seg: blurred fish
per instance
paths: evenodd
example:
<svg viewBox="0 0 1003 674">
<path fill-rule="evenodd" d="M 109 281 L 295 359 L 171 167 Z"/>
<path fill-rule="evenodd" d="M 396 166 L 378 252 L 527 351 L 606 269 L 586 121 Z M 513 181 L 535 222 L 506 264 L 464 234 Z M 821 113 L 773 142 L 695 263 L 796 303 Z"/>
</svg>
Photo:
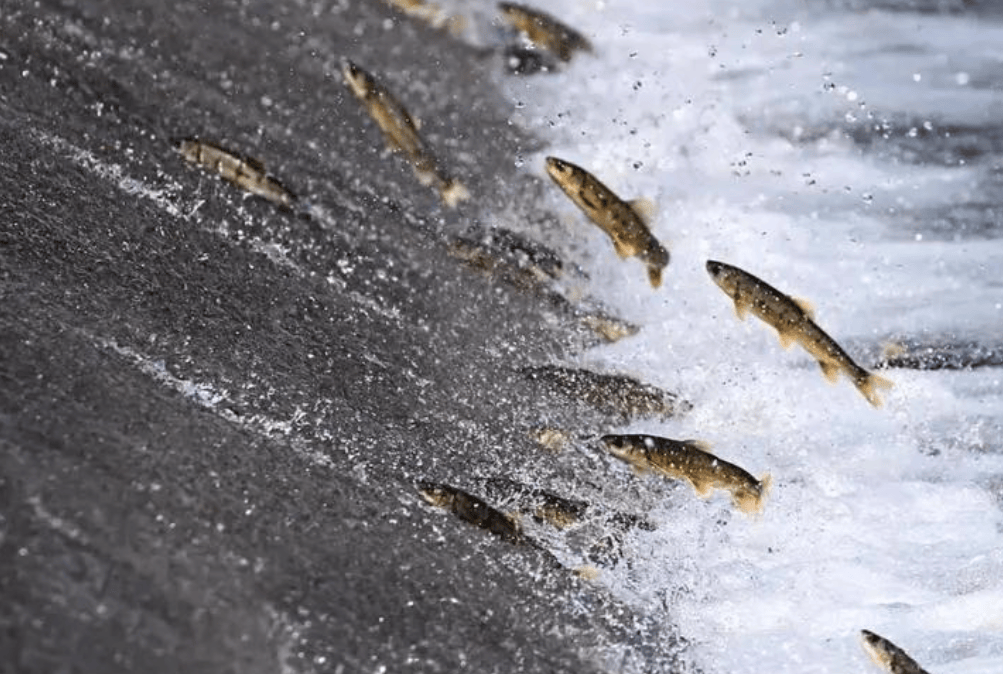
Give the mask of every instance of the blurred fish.
<svg viewBox="0 0 1003 674">
<path fill-rule="evenodd" d="M 458 36 L 462 33 L 465 23 L 463 17 L 447 15 L 439 5 L 418 0 L 385 0 L 386 4 L 406 15 L 421 21 L 436 29 L 447 28 L 452 35 Z"/>
<path fill-rule="evenodd" d="M 547 172 L 554 181 L 580 209 L 612 239 L 617 254 L 622 258 L 636 256 L 646 263 L 651 286 L 657 288 L 661 285 L 662 271 L 669 261 L 669 253 L 655 238 L 648 227 L 652 205 L 644 201 L 625 202 L 595 177 L 580 167 L 555 157 L 546 157 Z"/>
<path fill-rule="evenodd" d="M 601 440 L 607 450 L 616 457 L 631 464 L 638 473 L 652 471 L 673 479 L 684 479 L 690 482 L 700 497 L 707 498 L 715 488 L 728 490 L 731 494 L 733 504 L 745 513 L 757 514 L 762 512 L 763 503 L 771 484 L 771 478 L 768 473 L 758 480 L 742 468 L 722 460 L 707 451 L 707 444 L 693 439 L 681 441 L 646 435 L 605 435 Z"/>
<path fill-rule="evenodd" d="M 343 76 L 350 89 L 363 104 L 370 115 L 382 130 L 390 150 L 403 153 L 422 185 L 435 187 L 439 192 L 444 203 L 451 208 L 470 196 L 463 184 L 448 176 L 419 134 L 418 125 L 404 107 L 370 74 L 347 59 L 342 64 Z"/>
<path fill-rule="evenodd" d="M 288 209 L 292 209 L 296 197 L 276 180 L 267 174 L 263 163 L 255 159 L 245 157 L 211 144 L 195 139 L 183 139 L 177 145 L 178 151 L 186 161 L 203 167 L 215 172 L 228 181 L 247 191 Z"/>
<path fill-rule="evenodd" d="M 504 18 L 518 30 L 526 34 L 529 40 L 552 53 L 565 62 L 570 61 L 575 50 L 591 52 L 593 47 L 584 36 L 546 13 L 521 4 L 501 2 L 498 6 Z"/>
<path fill-rule="evenodd" d="M 720 262 L 709 260 L 706 264 L 707 271 L 720 288 L 733 299 L 738 317 L 743 320 L 749 311 L 777 330 L 782 347 L 788 348 L 796 342 L 818 361 L 825 377 L 831 382 L 836 382 L 841 371 L 847 374 L 867 400 L 876 407 L 880 407 L 882 402 L 877 393 L 877 388 L 888 389 L 894 385 L 889 380 L 868 372 L 854 362 L 839 345 L 813 321 L 813 310 L 808 302 L 787 296 L 758 278 L 736 267 Z"/>
<path fill-rule="evenodd" d="M 496 510 L 480 499 L 459 489 L 448 485 L 423 481 L 418 484 L 419 494 L 431 505 L 448 510 L 464 521 L 486 530 L 513 544 L 521 544 L 526 542 L 520 524 L 516 518 Z"/>
<path fill-rule="evenodd" d="M 924 669 L 903 650 L 885 638 L 868 630 L 861 630 L 863 647 L 875 663 L 892 674 L 930 674 Z"/>
</svg>

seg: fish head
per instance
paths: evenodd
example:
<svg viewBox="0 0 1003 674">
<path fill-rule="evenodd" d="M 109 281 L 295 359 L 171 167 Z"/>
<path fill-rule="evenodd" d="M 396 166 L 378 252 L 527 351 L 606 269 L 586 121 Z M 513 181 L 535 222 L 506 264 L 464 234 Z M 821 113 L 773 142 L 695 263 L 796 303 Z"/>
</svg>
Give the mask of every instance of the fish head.
<svg viewBox="0 0 1003 674">
<path fill-rule="evenodd" d="M 573 164 L 552 156 L 548 156 L 545 161 L 547 172 L 554 181 L 563 188 L 573 188 L 581 181 L 578 177 L 579 168 Z"/>
<path fill-rule="evenodd" d="M 196 162 L 198 157 L 199 152 L 200 142 L 194 139 L 186 138 L 175 141 L 175 147 L 182 157 L 191 162 Z"/>
<path fill-rule="evenodd" d="M 419 493 L 425 501 L 434 506 L 443 507 L 448 507 L 452 500 L 452 493 L 441 485 L 436 484 L 428 481 L 419 481 L 418 488 Z"/>
<path fill-rule="evenodd" d="M 708 260 L 706 263 L 706 268 L 712 279 L 716 284 L 730 296 L 736 296 L 739 283 L 739 279 L 734 267 L 718 261 Z"/>
<path fill-rule="evenodd" d="M 629 435 L 606 435 L 599 439 L 606 450 L 618 458 L 630 462 L 645 459 L 648 445 L 645 440 L 645 436 Z"/>
<path fill-rule="evenodd" d="M 369 94 L 371 87 L 371 79 L 369 75 L 350 60 L 346 58 L 341 63 L 343 76 L 345 81 L 352 90 L 354 94 L 360 98 L 364 98 Z"/>
<path fill-rule="evenodd" d="M 888 640 L 864 628 L 861 632 L 862 641 L 865 650 L 876 663 L 887 668 L 889 667 L 894 655 L 890 648 L 891 644 Z"/>
</svg>

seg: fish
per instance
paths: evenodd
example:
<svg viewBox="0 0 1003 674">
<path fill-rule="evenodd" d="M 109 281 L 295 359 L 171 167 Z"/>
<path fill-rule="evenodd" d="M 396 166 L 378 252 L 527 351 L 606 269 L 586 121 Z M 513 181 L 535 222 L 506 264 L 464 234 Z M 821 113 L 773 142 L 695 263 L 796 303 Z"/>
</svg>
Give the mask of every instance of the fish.
<svg viewBox="0 0 1003 674">
<path fill-rule="evenodd" d="M 891 674 L 930 674 L 924 669 L 902 649 L 883 637 L 871 631 L 865 629 L 861 630 L 862 642 L 864 649 L 874 662 Z"/>
<path fill-rule="evenodd" d="M 426 186 L 433 186 L 438 190 L 443 201 L 448 207 L 453 208 L 460 202 L 470 198 L 470 194 L 463 184 L 446 173 L 419 133 L 418 124 L 402 104 L 373 76 L 349 60 L 345 58 L 342 63 L 342 72 L 346 83 L 381 129 L 391 152 L 401 152 L 411 165 L 420 183 Z"/>
<path fill-rule="evenodd" d="M 246 157 L 198 139 L 190 138 L 181 140 L 177 144 L 177 149 L 184 159 L 190 163 L 203 167 L 219 174 L 222 178 L 253 194 L 264 198 L 284 208 L 292 209 L 296 200 L 295 196 L 279 182 L 267 174 L 264 164 L 258 160 Z"/>
<path fill-rule="evenodd" d="M 458 37 L 466 26 L 463 17 L 447 15 L 439 5 L 418 0 L 385 0 L 386 4 L 406 15 L 421 21 L 436 29 L 446 28 L 453 35 Z"/>
<path fill-rule="evenodd" d="M 418 486 L 419 493 L 425 501 L 434 506 L 450 511 L 462 520 L 486 530 L 512 544 L 522 544 L 527 542 L 518 519 L 514 516 L 503 513 L 492 507 L 482 500 L 464 491 L 448 485 L 422 481 Z"/>
<path fill-rule="evenodd" d="M 892 389 L 892 382 L 861 367 L 826 333 L 815 323 L 813 309 L 808 302 L 784 294 L 760 279 L 736 267 L 718 261 L 708 260 L 705 267 L 715 283 L 734 301 L 736 314 L 743 320 L 749 311 L 775 329 L 783 347 L 788 348 L 795 343 L 801 345 L 819 364 L 826 379 L 832 383 L 837 381 L 841 372 L 846 374 L 871 405 L 881 408 L 882 402 L 877 389 Z"/>
<path fill-rule="evenodd" d="M 643 200 L 625 202 L 589 172 L 569 162 L 551 156 L 546 158 L 546 170 L 553 180 L 582 211 L 611 238 L 616 252 L 622 258 L 636 256 L 646 263 L 650 284 L 657 289 L 662 283 L 662 271 L 669 261 L 669 253 L 652 234 L 648 226 L 652 209 L 650 203 Z"/>
<path fill-rule="evenodd" d="M 767 473 L 758 480 L 745 470 L 710 453 L 708 445 L 700 440 L 678 440 L 646 435 L 605 435 L 599 440 L 612 455 L 632 465 L 636 472 L 642 474 L 649 471 L 674 479 L 683 479 L 689 482 L 701 498 L 708 498 L 715 488 L 730 491 L 733 505 L 747 514 L 760 514 L 772 483 L 771 475 Z"/>
<path fill-rule="evenodd" d="M 500 2 L 498 6 L 503 18 L 528 37 L 530 41 L 552 53 L 564 62 L 570 61 L 575 51 L 593 52 L 591 43 L 581 34 L 545 12 L 518 3 Z"/>
</svg>

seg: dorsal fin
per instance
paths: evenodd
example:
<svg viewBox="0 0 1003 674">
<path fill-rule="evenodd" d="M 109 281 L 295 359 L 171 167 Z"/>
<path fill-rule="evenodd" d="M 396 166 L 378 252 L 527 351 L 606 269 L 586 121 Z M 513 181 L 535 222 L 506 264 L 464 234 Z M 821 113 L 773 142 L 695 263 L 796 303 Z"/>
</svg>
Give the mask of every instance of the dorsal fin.
<svg viewBox="0 0 1003 674">
<path fill-rule="evenodd" d="M 252 157 L 240 157 L 246 165 L 253 170 L 261 173 L 265 173 L 266 171 L 264 163 L 260 160 L 256 158 Z"/>
<path fill-rule="evenodd" d="M 638 198 L 627 202 L 631 208 L 645 224 L 650 224 L 657 214 L 657 208 L 655 204 L 652 200 L 645 198 Z"/>
<path fill-rule="evenodd" d="M 680 441 L 680 444 L 705 452 L 709 452 L 712 446 L 711 444 L 706 441 L 698 439 L 688 439 L 686 440 Z"/>
<path fill-rule="evenodd" d="M 812 303 L 804 298 L 790 297 L 791 301 L 802 310 L 809 319 L 814 319 L 814 307 Z"/>
</svg>

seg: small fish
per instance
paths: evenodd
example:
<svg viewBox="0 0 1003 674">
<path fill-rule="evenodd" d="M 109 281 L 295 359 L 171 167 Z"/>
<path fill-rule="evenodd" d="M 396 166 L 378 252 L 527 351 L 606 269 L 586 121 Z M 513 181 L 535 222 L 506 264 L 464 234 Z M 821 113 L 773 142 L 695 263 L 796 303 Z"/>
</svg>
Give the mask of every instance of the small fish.
<svg viewBox="0 0 1003 674">
<path fill-rule="evenodd" d="M 206 168 L 217 173 L 226 180 L 251 193 L 264 198 L 287 209 L 292 209 L 296 198 L 293 194 L 272 177 L 268 176 L 263 163 L 255 159 L 244 157 L 220 147 L 195 139 L 185 139 L 178 142 L 177 149 L 186 161 Z"/>
<path fill-rule="evenodd" d="M 447 15 L 439 5 L 418 0 L 385 0 L 386 4 L 408 16 L 424 22 L 435 29 L 447 28 L 455 36 L 460 36 L 465 26 L 463 17 Z"/>
<path fill-rule="evenodd" d="M 647 223 L 650 219 L 651 205 L 645 201 L 625 202 L 592 175 L 580 167 L 555 157 L 546 157 L 546 169 L 551 178 L 590 219 L 610 236 L 618 255 L 622 258 L 636 256 L 646 263 L 651 286 L 656 288 L 661 285 L 662 271 L 669 261 L 669 253 L 652 234 Z"/>
<path fill-rule="evenodd" d="M 576 50 L 588 52 L 593 51 L 590 42 L 581 34 L 544 12 L 517 3 L 501 2 L 498 6 L 504 18 L 518 30 L 526 34 L 530 41 L 551 52 L 563 61 L 569 61 Z"/>
<path fill-rule="evenodd" d="M 707 271 L 719 287 L 733 299 L 738 317 L 743 320 L 749 311 L 777 330 L 781 344 L 785 349 L 796 343 L 800 344 L 819 364 L 825 377 L 832 383 L 837 382 L 840 371 L 846 373 L 858 389 L 873 406 L 880 407 L 882 402 L 877 393 L 877 388 L 888 389 L 894 385 L 889 380 L 868 372 L 854 362 L 838 344 L 814 322 L 812 306 L 805 301 L 787 296 L 758 278 L 736 267 L 709 259 L 706 264 Z"/>
<path fill-rule="evenodd" d="M 700 497 L 707 499 L 715 488 L 728 490 L 731 494 L 733 504 L 747 514 L 758 514 L 762 512 L 764 501 L 771 485 L 771 478 L 768 473 L 758 480 L 742 468 L 722 460 L 707 451 L 707 444 L 693 439 L 681 441 L 646 435 L 606 435 L 600 439 L 607 450 L 616 457 L 631 464 L 638 473 L 652 471 L 673 479 L 684 479 L 690 482 Z"/>
<path fill-rule="evenodd" d="M 405 108 L 390 94 L 389 90 L 368 73 L 347 59 L 342 64 L 343 76 L 350 89 L 363 104 L 370 115 L 382 130 L 390 150 L 402 153 L 411 165 L 421 184 L 435 187 L 440 193 L 442 200 L 448 207 L 453 208 L 461 201 L 469 198 L 469 193 L 463 184 L 447 175 L 418 132 L 418 125 Z"/>
<path fill-rule="evenodd" d="M 527 542 L 518 520 L 495 509 L 482 500 L 468 493 L 451 486 L 423 481 L 418 484 L 419 494 L 431 505 L 448 510 L 464 521 L 473 524 L 498 536 L 509 543 L 520 544 Z"/>
<path fill-rule="evenodd" d="M 924 669 L 903 650 L 885 638 L 868 630 L 861 630 L 863 648 L 870 656 L 874 662 L 891 674 L 930 674 Z"/>
</svg>

